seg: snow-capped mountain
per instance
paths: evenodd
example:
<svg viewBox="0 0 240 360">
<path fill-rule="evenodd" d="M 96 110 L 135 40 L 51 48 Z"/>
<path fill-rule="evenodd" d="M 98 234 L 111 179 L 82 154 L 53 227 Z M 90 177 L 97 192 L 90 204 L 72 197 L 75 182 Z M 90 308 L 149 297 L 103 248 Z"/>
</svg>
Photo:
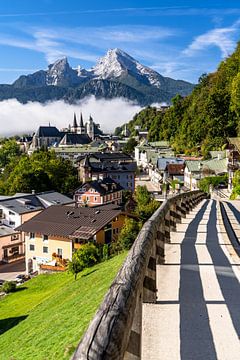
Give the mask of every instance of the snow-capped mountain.
<svg viewBox="0 0 240 360">
<path fill-rule="evenodd" d="M 120 49 L 113 49 L 108 51 L 106 55 L 100 59 L 96 65 L 89 70 L 84 69 L 79 66 L 77 69 L 70 68 L 67 58 L 59 59 L 53 64 L 49 65 L 47 70 L 41 70 L 29 75 L 22 75 L 11 85 L 0 85 L 0 100 L 15 97 L 21 102 L 32 101 L 37 101 L 44 102 L 48 100 L 59 99 L 63 98 L 65 101 L 72 102 L 81 99 L 86 96 L 93 95 L 99 98 L 104 98 L 123 97 L 137 102 L 143 105 L 148 105 L 154 102 L 170 102 L 172 98 L 178 93 L 184 96 L 188 95 L 192 90 L 194 85 L 184 81 L 171 79 L 163 76 L 148 67 L 141 64 L 132 57 Z"/>
<path fill-rule="evenodd" d="M 105 56 L 99 60 L 98 64 L 93 68 L 94 75 L 100 78 L 105 79 L 117 78 L 121 76 L 125 75 L 129 72 L 143 78 L 146 81 L 151 85 L 158 87 L 162 86 L 161 85 L 161 80 L 163 77 L 159 74 L 151 69 L 141 64 L 129 55 L 123 51 L 119 49 L 113 49 L 109 50 Z"/>
</svg>

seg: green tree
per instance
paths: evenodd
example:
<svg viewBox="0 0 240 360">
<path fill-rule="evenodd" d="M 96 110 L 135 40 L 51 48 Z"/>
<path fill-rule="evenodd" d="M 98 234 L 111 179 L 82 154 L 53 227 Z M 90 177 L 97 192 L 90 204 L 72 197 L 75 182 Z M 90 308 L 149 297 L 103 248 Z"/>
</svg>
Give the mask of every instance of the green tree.
<svg viewBox="0 0 240 360">
<path fill-rule="evenodd" d="M 136 189 L 134 194 L 134 198 L 137 203 L 137 205 L 141 206 L 145 206 L 146 205 L 150 202 L 151 198 L 150 194 L 147 189 L 146 185 L 142 186 L 138 185 Z"/>
<path fill-rule="evenodd" d="M 33 189 L 38 192 L 50 190 L 54 190 L 63 193 L 72 193 L 73 191 L 79 184 L 77 177 L 77 171 L 70 161 L 57 157 L 53 151 L 45 151 L 41 150 L 33 153 L 31 156 L 25 154 L 18 158 L 13 158 L 9 164 L 8 163 L 0 177 L 0 189 L 1 193 L 9 194 L 13 194 L 17 192 L 31 192 Z"/>
<path fill-rule="evenodd" d="M 126 218 L 123 226 L 119 235 L 118 242 L 121 246 L 122 249 L 129 250 L 131 247 L 137 236 L 140 229 L 137 221 L 131 218 Z"/>
<path fill-rule="evenodd" d="M 21 154 L 19 145 L 17 144 L 15 140 L 4 140 L 4 141 L 1 148 L 0 149 L 0 167 L 5 167 L 9 162 L 10 164 L 11 160 L 15 158 L 20 156 L 20 154 Z"/>
<path fill-rule="evenodd" d="M 92 243 L 88 243 L 81 245 L 81 247 L 72 255 L 72 261 L 69 261 L 68 266 L 68 271 L 74 274 L 75 279 L 76 281 L 77 277 L 78 273 L 82 271 L 84 269 L 92 266 L 98 262 L 99 262 L 100 258 L 99 257 L 99 252 L 97 247 Z"/>
<path fill-rule="evenodd" d="M 124 144 L 123 151 L 124 152 L 128 154 L 132 154 L 134 151 L 134 150 L 138 143 L 137 142 L 135 138 L 130 138 L 127 142 L 125 146 Z"/>
<path fill-rule="evenodd" d="M 148 188 L 144 185 L 145 186 L 137 186 L 136 190 L 134 194 L 134 198 L 137 204 L 136 208 L 135 209 L 135 213 L 142 223 L 146 221 L 157 209 L 159 206 L 159 202 L 151 198 L 151 196 L 147 189 Z"/>
</svg>

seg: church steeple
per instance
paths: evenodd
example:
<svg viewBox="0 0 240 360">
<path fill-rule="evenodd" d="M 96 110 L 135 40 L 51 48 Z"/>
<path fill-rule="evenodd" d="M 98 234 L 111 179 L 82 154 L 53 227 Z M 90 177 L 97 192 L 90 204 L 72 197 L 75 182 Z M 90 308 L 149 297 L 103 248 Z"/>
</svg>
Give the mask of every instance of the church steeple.
<svg viewBox="0 0 240 360">
<path fill-rule="evenodd" d="M 82 111 L 80 114 L 80 127 L 83 128 L 84 127 L 83 120 Z"/>
<path fill-rule="evenodd" d="M 73 127 L 73 128 L 77 129 L 78 125 L 77 127 L 76 113 L 74 113 Z"/>
<path fill-rule="evenodd" d="M 87 133 L 92 140 L 94 140 L 95 135 L 94 132 L 94 124 L 92 116 L 90 115 L 89 117 L 89 121 L 87 123 Z"/>
</svg>

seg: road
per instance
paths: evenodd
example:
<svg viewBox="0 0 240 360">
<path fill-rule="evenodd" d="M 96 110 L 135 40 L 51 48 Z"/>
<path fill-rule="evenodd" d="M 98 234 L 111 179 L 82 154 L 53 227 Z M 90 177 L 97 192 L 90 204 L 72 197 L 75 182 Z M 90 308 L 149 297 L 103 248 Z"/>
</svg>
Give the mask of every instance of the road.
<svg viewBox="0 0 240 360">
<path fill-rule="evenodd" d="M 16 275 L 21 274 L 25 274 L 25 259 L 17 261 L 16 262 L 2 265 L 0 265 L 0 279 L 3 280 L 7 280 L 7 281 L 15 279 Z"/>
<path fill-rule="evenodd" d="M 157 281 L 158 295 L 157 304 L 143 304 L 143 360 L 240 360 L 240 284 L 240 267 L 239 258 L 236 263 L 226 248 L 218 222 L 216 204 L 216 200 L 205 200 L 194 209 L 177 227 L 177 231 L 171 234 L 171 243 L 166 245 L 165 264 L 157 266 Z"/>
<path fill-rule="evenodd" d="M 149 192 L 153 192 L 158 191 L 160 190 L 159 186 L 155 184 L 150 181 L 148 176 L 146 175 L 140 175 L 135 178 L 135 186 L 137 187 L 138 185 L 142 186 L 146 185 L 147 188 Z"/>
</svg>

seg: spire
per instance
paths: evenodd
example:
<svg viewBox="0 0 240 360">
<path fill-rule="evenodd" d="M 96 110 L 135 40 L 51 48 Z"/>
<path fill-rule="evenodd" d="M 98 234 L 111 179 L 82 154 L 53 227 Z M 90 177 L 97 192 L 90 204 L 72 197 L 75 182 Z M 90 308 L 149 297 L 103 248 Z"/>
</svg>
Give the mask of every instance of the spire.
<svg viewBox="0 0 240 360">
<path fill-rule="evenodd" d="M 74 112 L 73 128 L 77 128 L 77 124 L 76 115 Z"/>
<path fill-rule="evenodd" d="M 90 113 L 89 120 L 89 121 L 93 121 L 93 119 Z"/>
<path fill-rule="evenodd" d="M 81 111 L 80 118 L 80 127 L 83 128 L 84 127 L 83 120 L 82 112 Z"/>
</svg>

